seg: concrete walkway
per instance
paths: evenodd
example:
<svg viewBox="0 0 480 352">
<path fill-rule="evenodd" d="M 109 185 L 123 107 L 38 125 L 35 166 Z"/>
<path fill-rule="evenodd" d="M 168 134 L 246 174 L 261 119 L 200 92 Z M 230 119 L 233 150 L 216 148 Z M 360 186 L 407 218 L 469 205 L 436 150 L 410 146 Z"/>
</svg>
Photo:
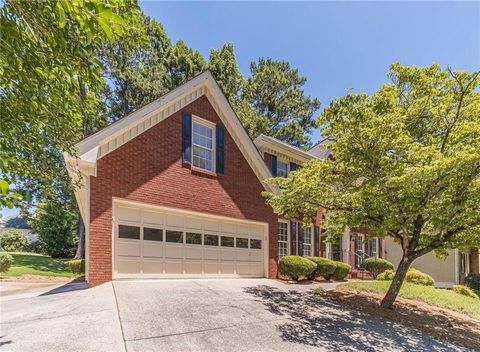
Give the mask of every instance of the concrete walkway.
<svg viewBox="0 0 480 352">
<path fill-rule="evenodd" d="M 437 341 L 417 331 L 356 311 L 314 295 L 312 290 L 319 285 L 289 285 L 278 281 L 262 279 L 177 280 L 119 281 L 102 285 L 91 289 L 49 294 L 32 298 L 22 298 L 1 302 L 1 327 L 0 350 L 13 351 L 234 351 L 412 351 L 461 351 L 455 346 Z"/>
</svg>

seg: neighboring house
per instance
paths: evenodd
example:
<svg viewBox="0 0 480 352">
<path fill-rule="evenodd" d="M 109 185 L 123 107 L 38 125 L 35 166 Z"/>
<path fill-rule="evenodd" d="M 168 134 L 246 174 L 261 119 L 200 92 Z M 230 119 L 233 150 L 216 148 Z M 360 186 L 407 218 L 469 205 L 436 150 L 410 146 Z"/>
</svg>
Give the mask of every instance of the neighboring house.
<svg viewBox="0 0 480 352">
<path fill-rule="evenodd" d="M 15 215 L 7 216 L 0 218 L 0 234 L 6 231 L 14 229 L 22 232 L 26 236 L 28 240 L 33 242 L 37 241 L 37 235 L 32 233 L 29 225 L 28 224 L 28 218 L 23 217 L 19 214 Z"/>
<path fill-rule="evenodd" d="M 478 249 L 473 249 L 465 254 L 457 249 L 448 251 L 448 256 L 443 259 L 437 258 L 433 252 L 431 252 L 417 259 L 413 262 L 412 267 L 429 274 L 434 278 L 436 287 L 450 288 L 454 285 L 464 283 L 465 277 L 471 272 L 479 272 L 479 256 L 480 254 Z M 386 239 L 386 259 L 392 261 L 396 267 L 402 258 L 402 250 L 399 244 L 394 242 L 393 238 Z"/>
<path fill-rule="evenodd" d="M 366 231 L 351 231 L 344 236 L 344 240 L 334 245 L 325 243 L 320 226 L 323 214 L 320 210 L 314 227 L 304 227 L 301 221 L 282 220 L 265 201 L 261 194 L 265 190 L 276 190 L 262 181 L 273 176 L 286 176 L 305 162 L 318 157 L 314 147 L 311 152 L 306 152 L 270 137 L 261 136 L 252 142 L 209 71 L 207 71 L 167 94 L 76 144 L 79 150 L 78 157 L 64 155 L 69 173 L 74 182 L 81 180 L 83 187 L 77 188 L 75 194 L 82 217 L 86 225 L 86 279 L 92 286 L 117 278 L 196 277 L 278 277 L 278 257 L 290 254 L 328 256 L 357 265 L 367 256 L 381 256 L 383 252 L 383 241 L 359 242 Z"/>
</svg>

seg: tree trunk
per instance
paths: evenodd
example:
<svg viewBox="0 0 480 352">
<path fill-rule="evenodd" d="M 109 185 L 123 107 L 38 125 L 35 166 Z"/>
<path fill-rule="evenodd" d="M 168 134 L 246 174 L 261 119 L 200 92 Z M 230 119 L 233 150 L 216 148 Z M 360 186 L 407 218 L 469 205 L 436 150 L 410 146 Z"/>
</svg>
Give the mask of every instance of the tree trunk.
<svg viewBox="0 0 480 352">
<path fill-rule="evenodd" d="M 77 231 L 78 241 L 76 253 L 74 259 L 81 259 L 85 257 L 85 226 L 82 218 L 80 214 L 79 215 L 77 225 Z"/>
<path fill-rule="evenodd" d="M 386 294 L 381 302 L 381 307 L 391 309 L 397 297 L 408 270 L 411 264 L 412 260 L 410 259 L 404 254 L 399 264 L 394 277 L 390 286 Z"/>
</svg>

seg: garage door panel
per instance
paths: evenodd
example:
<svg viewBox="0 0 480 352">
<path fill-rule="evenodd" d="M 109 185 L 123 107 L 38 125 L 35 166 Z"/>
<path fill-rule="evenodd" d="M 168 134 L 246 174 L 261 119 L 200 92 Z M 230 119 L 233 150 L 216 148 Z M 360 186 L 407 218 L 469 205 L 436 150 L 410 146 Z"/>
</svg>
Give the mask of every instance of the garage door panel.
<svg viewBox="0 0 480 352">
<path fill-rule="evenodd" d="M 174 245 L 166 244 L 165 247 L 165 258 L 174 258 L 183 259 L 184 257 L 184 247 L 181 245 Z"/>
<path fill-rule="evenodd" d="M 203 249 L 201 246 L 189 247 L 191 246 L 186 246 L 185 249 L 185 258 L 188 259 L 197 259 L 199 260 L 203 258 Z"/>
<path fill-rule="evenodd" d="M 125 256 L 136 257 L 140 256 L 141 250 L 141 245 L 140 241 L 136 240 L 131 240 L 133 241 L 119 241 L 118 243 L 117 250 L 117 254 L 120 256 Z"/>
<path fill-rule="evenodd" d="M 143 273 L 148 274 L 152 274 L 163 273 L 164 269 L 164 264 L 163 260 L 153 260 L 149 258 L 144 258 L 143 261 Z"/>
<path fill-rule="evenodd" d="M 138 258 L 138 260 L 133 260 L 125 258 L 121 257 L 117 258 L 117 268 L 119 272 L 124 273 L 139 273 L 141 269 L 141 262 Z"/>
<path fill-rule="evenodd" d="M 149 243 L 146 241 L 144 241 L 143 248 L 143 256 L 146 257 L 159 258 L 163 258 L 164 254 L 164 247 L 162 243 L 158 243 L 152 242 L 154 243 Z"/>
<path fill-rule="evenodd" d="M 200 260 L 196 261 L 185 261 L 184 265 L 185 267 L 185 273 L 188 274 L 202 274 L 203 270 L 203 268 L 202 261 Z"/>
<path fill-rule="evenodd" d="M 166 260 L 164 266 L 165 264 L 165 273 L 168 274 L 183 274 L 183 261 L 174 261 Z"/>
<path fill-rule="evenodd" d="M 207 274 L 219 274 L 219 263 L 217 262 L 204 262 L 204 273 Z"/>
<path fill-rule="evenodd" d="M 187 215 L 171 210 L 160 210 L 150 206 L 140 206 L 136 208 L 128 204 L 128 206 L 122 206 L 114 205 L 115 232 L 114 241 L 114 278 L 129 277 L 180 277 L 184 276 L 199 277 L 214 277 L 251 276 L 264 277 L 265 251 L 263 237 L 264 227 L 250 223 L 243 223 L 227 220 L 220 220 L 206 214 L 205 216 Z"/>
</svg>

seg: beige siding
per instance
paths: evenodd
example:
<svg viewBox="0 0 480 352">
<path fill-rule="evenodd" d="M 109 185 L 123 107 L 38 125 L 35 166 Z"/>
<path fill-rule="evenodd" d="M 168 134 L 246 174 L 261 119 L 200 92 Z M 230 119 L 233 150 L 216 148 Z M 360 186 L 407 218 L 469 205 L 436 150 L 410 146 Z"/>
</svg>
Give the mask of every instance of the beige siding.
<svg viewBox="0 0 480 352">
<path fill-rule="evenodd" d="M 457 265 L 456 258 L 457 254 L 455 250 L 450 250 L 448 256 L 444 259 L 438 259 L 433 252 L 427 254 L 415 260 L 411 266 L 432 276 L 436 282 L 436 286 L 447 287 L 457 283 L 456 272 Z M 386 238 L 386 259 L 390 260 L 397 267 L 402 255 L 402 251 L 400 246 L 390 238 Z"/>
</svg>

